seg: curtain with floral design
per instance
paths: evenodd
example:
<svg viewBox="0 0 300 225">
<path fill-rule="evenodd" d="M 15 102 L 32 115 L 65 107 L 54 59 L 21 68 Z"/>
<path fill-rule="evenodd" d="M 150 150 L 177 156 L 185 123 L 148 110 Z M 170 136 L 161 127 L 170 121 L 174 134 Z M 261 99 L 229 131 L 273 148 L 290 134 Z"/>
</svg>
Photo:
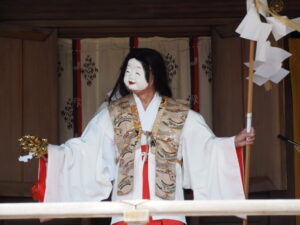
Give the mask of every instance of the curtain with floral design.
<svg viewBox="0 0 300 225">
<path fill-rule="evenodd" d="M 112 90 L 120 72 L 120 68 L 123 61 L 129 51 L 129 38 L 102 38 L 100 39 L 85 39 L 81 40 L 81 70 L 82 80 L 81 84 L 82 92 L 82 122 L 84 128 L 106 98 L 108 92 Z"/>
<path fill-rule="evenodd" d="M 59 77 L 60 115 L 59 127 L 61 143 L 74 136 L 79 136 L 84 128 L 99 108 L 106 98 L 109 91 L 111 91 L 119 75 L 121 63 L 130 50 L 130 38 L 101 38 L 97 39 L 87 39 L 77 40 L 59 39 L 58 45 L 59 49 L 58 72 Z M 187 38 L 167 38 L 155 37 L 151 38 L 136 38 L 132 39 L 134 44 L 132 47 L 143 47 L 152 48 L 158 50 L 164 58 L 169 75 L 174 98 L 184 99 L 188 99 L 199 102 L 199 108 L 209 125 L 212 125 L 211 114 L 211 65 L 210 38 L 206 37 L 195 39 L 197 44 L 197 57 L 189 57 L 196 53 L 190 46 L 191 39 Z M 198 84 L 197 93 L 193 93 L 191 89 L 193 88 L 191 69 L 195 64 L 199 67 L 197 73 L 192 73 L 196 78 Z"/>
<path fill-rule="evenodd" d="M 59 131 L 60 143 L 64 142 L 68 139 L 74 136 L 80 136 L 82 131 L 104 101 L 108 93 L 113 87 L 119 75 L 120 67 L 123 60 L 129 51 L 129 38 L 102 38 L 100 39 L 85 39 L 81 40 L 59 39 L 58 46 L 59 51 L 58 62 L 59 90 Z"/>
<path fill-rule="evenodd" d="M 171 87 L 173 94 L 174 98 L 184 99 L 188 99 L 190 95 L 191 91 L 190 70 L 190 60 L 189 53 L 190 55 L 189 42 L 189 38 L 171 38 L 153 37 L 151 38 L 138 38 L 138 45 L 134 47 L 147 48 L 151 48 L 156 50 L 160 52 L 164 58 L 165 62 L 166 62 L 167 70 L 170 76 Z"/>
<path fill-rule="evenodd" d="M 199 73 L 199 100 L 200 112 L 205 119 L 208 125 L 212 128 L 213 124 L 212 115 L 212 66 L 211 43 L 211 38 L 209 37 L 198 37 L 197 40 L 198 59 Z"/>
<path fill-rule="evenodd" d="M 171 38 L 153 37 L 151 38 L 138 38 L 135 47 L 146 47 L 156 49 L 161 53 L 165 60 L 169 74 L 170 72 L 172 90 L 175 98 L 188 99 L 194 103 L 198 103 L 199 107 L 195 110 L 201 113 L 210 127 L 212 127 L 212 77 L 211 62 L 212 64 L 211 55 L 211 37 L 203 37 L 195 38 L 197 46 L 193 46 L 190 48 L 189 38 Z M 195 86 L 194 82 L 198 82 L 196 93 L 191 93 L 192 86 Z M 196 65 L 199 67 L 197 71 L 191 71 L 191 66 Z M 195 53 L 190 51 L 195 47 L 197 52 L 191 59 L 190 55 Z M 198 76 L 196 80 L 191 80 L 191 72 L 194 76 Z"/>
<path fill-rule="evenodd" d="M 73 89 L 72 66 L 72 40 L 68 39 L 58 39 L 58 66 L 59 88 L 59 142 L 62 143 L 74 135 L 73 128 L 74 130 L 74 121 L 73 106 L 77 101 L 73 97 Z"/>
</svg>

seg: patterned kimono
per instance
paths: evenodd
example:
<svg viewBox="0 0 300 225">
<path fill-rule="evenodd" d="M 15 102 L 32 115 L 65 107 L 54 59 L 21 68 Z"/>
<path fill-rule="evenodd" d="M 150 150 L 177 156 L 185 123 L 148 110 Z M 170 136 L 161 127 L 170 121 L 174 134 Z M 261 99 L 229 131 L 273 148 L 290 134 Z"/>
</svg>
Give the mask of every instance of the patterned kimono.
<svg viewBox="0 0 300 225">
<path fill-rule="evenodd" d="M 112 201 L 142 199 L 143 193 L 143 170 L 145 154 L 140 150 L 142 145 L 150 145 L 150 150 L 147 155 L 150 200 L 164 200 L 169 199 L 184 200 L 183 188 L 193 189 L 194 200 L 209 199 L 244 199 L 244 195 L 238 160 L 234 143 L 234 137 L 222 138 L 216 137 L 206 124 L 201 115 L 183 106 L 179 109 L 177 104 L 174 109 L 182 110 L 182 114 L 171 116 L 174 120 L 169 117 L 162 117 L 160 122 L 156 123 L 164 100 L 160 95 L 156 94 L 145 111 L 137 95 L 132 97 L 133 104 L 136 108 L 136 113 L 140 125 L 130 125 L 126 131 L 118 130 L 116 124 L 121 121 L 126 113 L 122 116 L 105 107 L 91 120 L 81 137 L 71 139 L 61 146 L 49 145 L 48 154 L 48 161 L 45 202 L 60 201 L 100 201 L 107 198 L 112 191 Z M 166 134 L 168 130 L 155 131 L 155 124 L 167 123 L 170 121 L 183 123 L 179 133 L 175 135 L 171 133 L 178 141 L 170 142 L 173 147 L 167 148 L 167 152 L 163 152 L 159 146 L 165 144 L 166 136 L 163 136 L 161 144 L 157 142 L 159 134 Z M 125 146 L 126 142 L 118 141 L 116 131 L 122 136 L 137 138 L 138 143 L 129 142 L 134 145 L 129 148 Z M 119 172 L 124 169 L 130 173 L 130 184 L 123 190 L 121 182 L 124 178 L 124 173 Z M 185 222 L 185 218 L 178 216 L 154 216 L 152 220 L 165 219 L 171 219 Z M 158 165 L 161 161 L 157 156 L 158 152 L 163 153 L 163 160 L 168 159 L 170 163 Z M 130 150 L 129 158 L 123 157 L 123 162 L 120 155 L 125 149 Z M 160 190 L 161 182 L 171 184 L 169 189 Z M 122 217 L 113 217 L 112 223 L 123 221 Z M 160 174 L 157 170 L 167 174 L 167 178 Z M 165 173 L 161 168 L 169 170 L 170 173 Z M 122 166 L 129 162 L 130 167 Z M 174 103 L 172 99 L 168 103 Z M 174 143 L 179 145 L 174 147 Z"/>
</svg>

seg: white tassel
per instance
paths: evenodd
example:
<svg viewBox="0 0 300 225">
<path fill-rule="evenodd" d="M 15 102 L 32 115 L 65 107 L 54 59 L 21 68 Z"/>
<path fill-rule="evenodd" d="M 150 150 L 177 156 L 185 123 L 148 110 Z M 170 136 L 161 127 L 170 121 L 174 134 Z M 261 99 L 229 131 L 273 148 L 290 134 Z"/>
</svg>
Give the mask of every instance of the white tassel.
<svg viewBox="0 0 300 225">
<path fill-rule="evenodd" d="M 27 162 L 33 158 L 34 153 L 33 152 L 29 152 L 29 154 L 28 155 L 20 156 L 18 160 L 21 162 L 27 163 Z"/>
</svg>

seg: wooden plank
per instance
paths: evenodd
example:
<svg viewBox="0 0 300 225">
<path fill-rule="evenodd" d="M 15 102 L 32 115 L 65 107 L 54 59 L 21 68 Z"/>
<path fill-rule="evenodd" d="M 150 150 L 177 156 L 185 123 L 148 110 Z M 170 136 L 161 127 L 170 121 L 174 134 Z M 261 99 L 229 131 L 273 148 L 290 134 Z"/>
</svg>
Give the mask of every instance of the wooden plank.
<svg viewBox="0 0 300 225">
<path fill-rule="evenodd" d="M 29 134 L 44 138 L 48 138 L 50 143 L 57 143 L 58 135 L 58 107 L 57 109 L 58 101 L 58 93 L 57 89 L 58 85 L 57 64 L 57 45 L 56 34 L 54 31 L 47 40 L 43 42 L 31 41 L 24 41 L 23 46 L 24 51 L 23 56 L 23 83 L 24 88 L 23 95 L 23 100 L 24 104 L 23 111 L 24 126 L 23 131 L 24 134 Z M 37 177 L 37 160 L 32 160 L 24 169 L 24 181 L 34 181 Z"/>
<path fill-rule="evenodd" d="M 106 19 L 110 18 L 117 19 L 167 18 L 171 18 L 175 19 L 182 18 L 201 18 L 224 17 L 242 17 L 246 10 L 245 3 L 241 1 L 235 0 L 221 1 L 223 0 L 206 1 L 188 0 L 184 1 L 176 0 L 158 1 L 160 0 L 150 1 L 143 0 L 139 1 L 135 1 L 131 0 L 127 1 L 117 0 L 111 1 L 107 0 L 99 1 L 89 1 L 69 0 L 41 1 L 29 0 L 25 1 L 15 0 L 3 0 L 0 4 L 0 19 L 9 20 L 51 19 Z"/>
<path fill-rule="evenodd" d="M 135 27 L 125 28 L 121 27 L 117 28 L 113 27 L 101 28 L 62 28 L 58 29 L 58 37 L 70 38 L 101 37 L 108 37 L 106 36 L 115 37 L 126 37 L 130 36 L 147 37 L 155 36 L 172 37 L 184 37 L 191 36 L 210 35 L 210 28 L 206 26 L 202 27 L 197 27 L 151 27 L 153 28 L 147 27 Z"/>
<path fill-rule="evenodd" d="M 33 185 L 33 182 L 14 182 L 10 181 L 12 182 L 0 182 L 0 196 L 7 196 L 11 197 L 15 196 L 19 197 L 20 196 L 27 197 L 31 197 L 31 189 Z M 18 163 L 20 164 L 19 161 Z"/>
<path fill-rule="evenodd" d="M 221 33 L 221 29 L 214 29 L 212 38 L 212 42 L 213 70 L 213 117 L 214 125 L 213 129 L 217 136 L 231 136 L 237 134 L 243 127 L 244 121 L 244 117 L 243 84 L 245 82 L 241 74 L 242 56 L 241 39 L 237 37 L 233 37 L 227 30 L 232 30 L 223 28 L 227 32 Z M 230 34 L 228 38 L 223 38 L 224 36 Z"/>
<path fill-rule="evenodd" d="M 185 19 L 181 20 L 177 19 L 171 20 L 173 19 L 151 20 L 153 19 L 125 20 L 42 20 L 16 21 L 13 23 L 42 27 L 49 27 L 58 28 L 58 37 L 63 38 L 76 38 L 99 37 L 120 37 L 137 36 L 141 37 L 158 36 L 178 37 L 195 36 L 206 36 L 210 35 L 210 25 L 217 25 L 227 23 L 237 23 L 241 19 L 223 18 L 210 19 L 206 18 L 204 19 Z"/>
<path fill-rule="evenodd" d="M 71 28 L 82 27 L 93 27 L 97 28 L 114 27 L 146 27 L 144 26 L 151 27 L 169 27 L 192 26 L 199 26 L 218 25 L 232 23 L 236 22 L 240 22 L 242 20 L 239 18 L 233 18 L 220 17 L 216 18 L 195 18 L 173 19 L 161 19 L 157 20 L 153 19 L 100 19 L 102 20 L 90 19 L 91 20 L 85 19 L 80 20 L 78 19 L 72 20 L 68 19 L 64 20 L 19 20 L 11 21 L 10 23 L 40 27 L 58 28 L 73 27 Z"/>
<path fill-rule="evenodd" d="M 2 23 L 4 22 L 0 23 L 0 37 L 15 38 L 28 40 L 43 41 L 50 35 L 51 31 L 51 30 L 43 28 L 44 29 L 30 26 L 20 25 L 12 23 Z"/>
<path fill-rule="evenodd" d="M 18 144 L 18 139 L 22 133 L 22 41 L 15 39 L 0 38 L 0 49 L 1 53 L 0 58 L 1 80 L 0 85 L 0 125 L 0 141 L 1 145 L 0 152 L 0 163 L 1 167 L 0 174 L 0 182 L 11 182 L 22 181 L 22 171 L 21 173 L 22 165 L 17 161 L 21 150 Z"/>
<path fill-rule="evenodd" d="M 230 0 L 224 1 L 220 0 L 208 1 L 187 0 L 183 1 L 177 0 L 170 0 L 162 1 L 156 0 L 150 1 L 142 0 L 138 1 L 130 0 L 126 1 L 118 0 L 108 1 L 110 0 L 95 1 L 89 0 L 85 1 L 75 0 L 64 0 L 44 1 L 28 0 L 24 1 L 20 0 L 2 0 L 0 3 L 0 17 L 1 21 L 26 20 L 81 19 L 130 19 L 155 18 L 159 19 L 166 18 L 178 19 L 189 18 L 218 18 L 222 17 L 229 18 L 241 18 L 246 13 L 246 6 L 244 1 L 236 0 Z M 300 4 L 298 0 L 290 0 L 284 2 L 284 9 L 282 14 L 291 17 L 297 17 L 300 9 Z"/>
</svg>

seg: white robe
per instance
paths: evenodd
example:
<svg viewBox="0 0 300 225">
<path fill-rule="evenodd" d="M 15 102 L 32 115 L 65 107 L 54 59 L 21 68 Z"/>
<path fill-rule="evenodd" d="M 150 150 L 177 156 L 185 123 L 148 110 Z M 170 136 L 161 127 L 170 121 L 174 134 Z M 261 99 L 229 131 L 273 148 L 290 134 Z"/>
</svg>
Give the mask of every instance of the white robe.
<svg viewBox="0 0 300 225">
<path fill-rule="evenodd" d="M 141 155 L 141 150 L 138 148 L 135 154 L 134 173 L 134 182 L 133 191 L 123 196 L 118 196 L 112 184 L 112 180 L 117 180 L 117 169 L 116 158 L 117 150 L 113 139 L 114 135 L 112 123 L 106 106 L 90 121 L 81 137 L 71 139 L 61 146 L 49 145 L 48 152 L 48 161 L 46 187 L 45 202 L 95 201 L 100 201 L 109 197 L 112 190 L 112 201 L 142 199 L 142 179 L 143 163 Z M 193 188 L 194 200 L 223 199 L 244 199 L 244 195 L 239 165 L 234 144 L 234 137 L 224 138 L 220 138 L 216 137 L 209 128 L 200 114 L 190 110 L 187 117 L 181 136 L 180 145 L 178 151 L 178 159 L 183 159 L 183 166 L 177 164 L 176 169 L 176 200 L 184 200 L 183 188 Z M 134 96 L 137 106 L 142 129 L 145 131 L 151 131 L 158 109 L 161 99 L 160 95 L 156 94 L 145 111 L 137 96 Z M 148 165 L 150 196 L 151 200 L 163 200 L 155 195 L 155 156 L 150 152 Z M 153 219 L 174 219 L 185 222 L 185 217 L 158 216 L 154 216 Z M 122 217 L 116 217 L 111 220 L 114 223 L 122 220 Z M 141 145 L 146 144 L 145 136 L 142 136 Z M 115 181 L 113 185 L 117 185 Z"/>
</svg>

